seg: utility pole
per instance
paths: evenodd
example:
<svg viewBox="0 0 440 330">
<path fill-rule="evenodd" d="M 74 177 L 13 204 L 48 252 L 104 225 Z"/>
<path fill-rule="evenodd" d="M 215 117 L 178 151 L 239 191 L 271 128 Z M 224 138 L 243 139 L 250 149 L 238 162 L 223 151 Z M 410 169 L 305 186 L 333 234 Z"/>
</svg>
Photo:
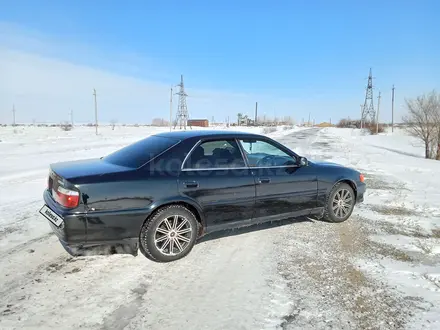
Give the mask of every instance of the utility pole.
<svg viewBox="0 0 440 330">
<path fill-rule="evenodd" d="M 69 113 L 71 122 L 71 126 L 73 127 L 74 126 L 73 117 L 73 110 L 71 109 Z"/>
<path fill-rule="evenodd" d="M 360 105 L 361 111 L 361 120 L 360 127 L 361 125 L 360 129 L 364 128 L 363 127 L 363 105 L 362 104 Z"/>
<path fill-rule="evenodd" d="M 311 114 L 309 111 L 308 125 L 309 127 L 310 125 L 310 118 Z"/>
<path fill-rule="evenodd" d="M 379 113 L 380 103 L 381 97 L 381 93 L 379 90 L 378 99 L 377 113 L 376 126 L 376 134 L 378 134 L 379 126 Z"/>
<path fill-rule="evenodd" d="M 392 133 L 394 130 L 394 92 L 395 88 L 393 84 L 392 91 Z"/>
<path fill-rule="evenodd" d="M 257 120 L 258 106 L 258 102 L 256 102 L 255 105 L 255 125 L 257 125 Z"/>
<path fill-rule="evenodd" d="M 16 113 L 15 104 L 13 104 L 12 113 L 13 111 L 13 126 L 16 126 Z"/>
<path fill-rule="evenodd" d="M 96 89 L 94 89 L 94 94 L 93 92 L 95 104 L 95 127 L 96 135 L 98 135 L 98 113 L 97 102 L 97 98 Z"/>
<path fill-rule="evenodd" d="M 171 86 L 170 93 L 170 117 L 169 128 L 171 132 L 172 129 L 172 111 L 173 95 L 173 89 Z"/>
</svg>

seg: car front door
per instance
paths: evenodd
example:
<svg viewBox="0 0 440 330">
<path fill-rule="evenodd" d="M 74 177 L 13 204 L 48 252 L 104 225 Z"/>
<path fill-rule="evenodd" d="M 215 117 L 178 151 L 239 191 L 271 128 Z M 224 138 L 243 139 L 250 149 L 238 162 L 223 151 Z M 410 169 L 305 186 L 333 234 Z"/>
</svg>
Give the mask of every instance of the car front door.
<svg viewBox="0 0 440 330">
<path fill-rule="evenodd" d="M 256 199 L 255 212 L 253 216 L 255 221 L 273 219 L 273 220 L 306 214 L 311 210 L 317 206 L 317 177 L 313 169 L 307 166 L 298 166 L 298 159 L 285 148 L 269 140 L 257 139 L 238 139 L 241 145 L 250 167 L 255 175 L 256 185 Z"/>
<path fill-rule="evenodd" d="M 250 168 L 246 164 L 238 143 L 235 139 L 212 139 L 198 142 L 191 151 L 184 163 L 178 179 L 179 192 L 197 202 L 203 210 L 205 222 L 208 231 L 243 225 L 250 223 L 253 214 L 255 202 L 255 180 Z"/>
</svg>

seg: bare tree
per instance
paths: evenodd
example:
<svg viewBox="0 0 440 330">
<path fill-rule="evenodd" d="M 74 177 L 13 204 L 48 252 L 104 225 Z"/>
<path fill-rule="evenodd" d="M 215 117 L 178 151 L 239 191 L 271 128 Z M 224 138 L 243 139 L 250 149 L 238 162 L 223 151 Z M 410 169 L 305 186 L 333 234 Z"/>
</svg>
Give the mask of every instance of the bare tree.
<svg viewBox="0 0 440 330">
<path fill-rule="evenodd" d="M 60 126 L 61 130 L 66 131 L 68 131 L 72 130 L 73 127 L 72 127 L 71 123 L 70 123 L 66 121 L 62 122 L 61 121 Z"/>
<path fill-rule="evenodd" d="M 154 118 L 152 121 L 152 126 L 169 126 L 169 121 L 166 120 L 162 118 Z"/>
<path fill-rule="evenodd" d="M 440 117 L 439 113 L 440 103 L 440 95 L 433 91 L 429 93 L 419 96 L 415 99 L 405 100 L 408 113 L 407 116 L 403 117 L 403 121 L 406 125 L 409 133 L 422 141 L 425 146 L 425 158 L 434 158 L 434 151 L 438 153 L 439 135 L 439 130 L 438 126 L 439 122 L 436 123 L 436 118 Z"/>
<path fill-rule="evenodd" d="M 271 126 L 274 122 L 274 121 L 271 117 L 264 115 L 263 116 L 259 116 L 257 119 L 258 123 L 263 125 L 264 126 Z"/>
<path fill-rule="evenodd" d="M 237 125 L 241 125 L 239 124 L 241 123 L 243 118 L 243 114 L 242 113 L 238 113 L 237 116 Z"/>
<path fill-rule="evenodd" d="M 290 116 L 284 116 L 284 119 L 283 120 L 285 124 L 289 125 L 293 125 L 295 124 L 295 120 Z"/>
</svg>

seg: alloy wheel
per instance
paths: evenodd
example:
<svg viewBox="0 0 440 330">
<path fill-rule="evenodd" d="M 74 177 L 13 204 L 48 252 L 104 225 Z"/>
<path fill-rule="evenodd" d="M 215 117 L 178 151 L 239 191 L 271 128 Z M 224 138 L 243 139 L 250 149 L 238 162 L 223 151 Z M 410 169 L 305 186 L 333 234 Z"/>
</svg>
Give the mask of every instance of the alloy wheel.
<svg viewBox="0 0 440 330">
<path fill-rule="evenodd" d="M 350 212 L 353 206 L 353 197 L 350 191 L 346 189 L 340 189 L 335 193 L 332 204 L 332 210 L 334 214 L 337 218 L 342 219 L 346 217 Z"/>
<path fill-rule="evenodd" d="M 190 221 L 186 218 L 180 215 L 173 215 L 165 218 L 160 222 L 155 231 L 154 238 L 154 242 L 157 249 L 159 251 L 164 255 L 168 256 L 172 256 L 180 254 L 187 248 L 191 241 L 192 229 Z"/>
</svg>

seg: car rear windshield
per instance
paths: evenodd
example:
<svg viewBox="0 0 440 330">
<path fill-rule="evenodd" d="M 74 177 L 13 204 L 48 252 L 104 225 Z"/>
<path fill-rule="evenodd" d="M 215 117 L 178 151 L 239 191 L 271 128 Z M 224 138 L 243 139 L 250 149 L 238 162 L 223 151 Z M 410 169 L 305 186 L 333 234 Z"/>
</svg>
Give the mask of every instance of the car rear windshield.
<svg viewBox="0 0 440 330">
<path fill-rule="evenodd" d="M 104 161 L 117 165 L 133 168 L 137 168 L 143 165 L 167 149 L 179 142 L 179 140 L 158 136 L 151 136 L 149 137 L 129 145 L 103 158 Z"/>
</svg>

